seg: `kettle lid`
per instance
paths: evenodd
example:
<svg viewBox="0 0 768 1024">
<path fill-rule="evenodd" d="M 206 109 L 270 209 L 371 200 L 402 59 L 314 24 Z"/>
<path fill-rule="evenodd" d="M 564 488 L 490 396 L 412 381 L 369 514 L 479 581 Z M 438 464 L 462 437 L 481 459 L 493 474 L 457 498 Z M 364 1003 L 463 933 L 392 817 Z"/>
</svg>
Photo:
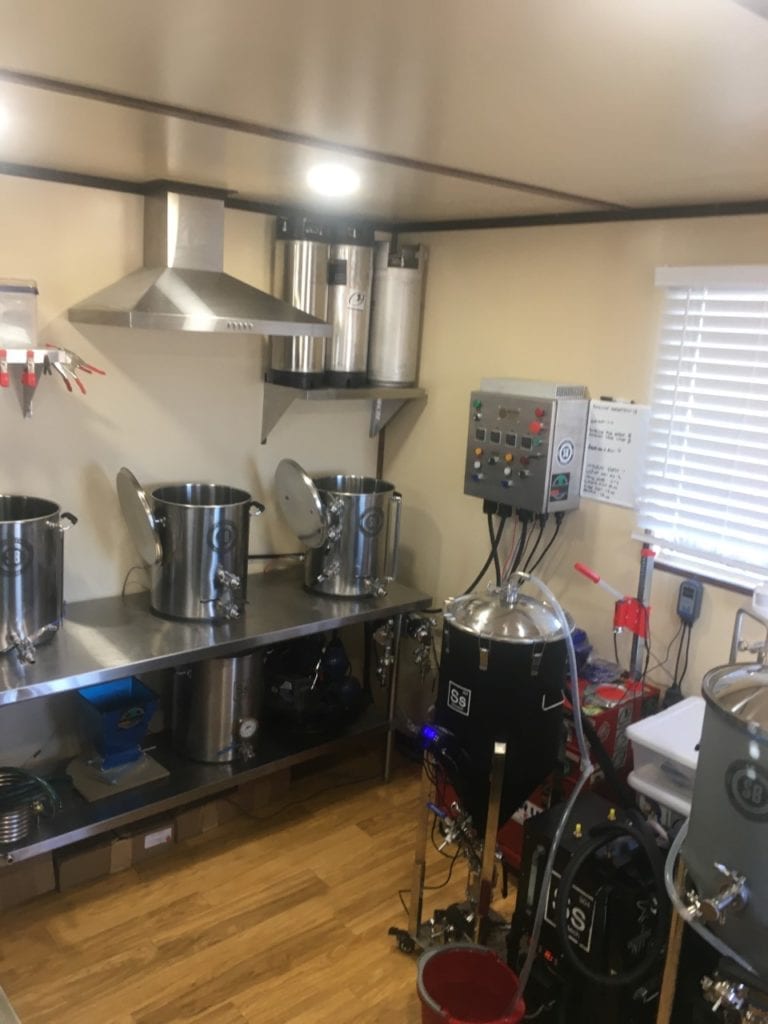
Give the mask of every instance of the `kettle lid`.
<svg viewBox="0 0 768 1024">
<path fill-rule="evenodd" d="M 451 599 L 446 603 L 445 620 L 466 632 L 503 641 L 522 643 L 549 642 L 563 639 L 564 635 L 561 623 L 554 611 L 542 602 L 530 596 L 516 592 L 512 601 L 506 587 L 499 590 L 493 589 L 486 593 L 472 593 Z"/>
<path fill-rule="evenodd" d="M 132 472 L 127 467 L 122 467 L 117 474 L 116 483 L 120 505 L 132 539 L 143 561 L 149 565 L 158 564 L 162 558 L 162 545 L 151 508 L 145 491 Z"/>
<path fill-rule="evenodd" d="M 282 459 L 275 472 L 275 483 L 278 502 L 285 520 L 299 539 L 310 548 L 320 548 L 327 540 L 327 524 L 322 502 L 317 488 L 311 478 L 298 463 L 290 459 Z"/>
</svg>

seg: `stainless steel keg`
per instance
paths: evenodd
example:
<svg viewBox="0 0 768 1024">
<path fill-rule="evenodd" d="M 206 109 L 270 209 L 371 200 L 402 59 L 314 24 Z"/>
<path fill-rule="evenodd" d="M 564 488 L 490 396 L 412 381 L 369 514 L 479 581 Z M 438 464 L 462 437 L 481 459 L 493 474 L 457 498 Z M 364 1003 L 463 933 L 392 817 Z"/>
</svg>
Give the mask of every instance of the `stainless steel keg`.
<svg viewBox="0 0 768 1024">
<path fill-rule="evenodd" d="M 62 513 L 58 505 L 46 499 L 16 495 L 0 495 L 0 653 L 16 649 L 23 661 L 35 661 L 35 646 L 55 633 L 61 623 L 63 612 L 63 534 L 78 520 L 69 513 Z"/>
<path fill-rule="evenodd" d="M 297 308 L 323 320 L 327 317 L 329 244 L 326 226 L 305 217 L 297 218 L 277 218 L 273 261 L 273 293 Z M 308 389 L 324 384 L 327 344 L 325 337 L 297 336 L 287 337 L 271 336 L 270 341 L 270 367 L 267 378 L 272 382 Z"/>
<path fill-rule="evenodd" d="M 331 246 L 328 267 L 328 318 L 334 330 L 326 349 L 326 380 L 331 386 L 340 387 L 363 386 L 367 381 L 367 372 L 373 267 L 373 232 L 347 226 L 336 233 L 336 239 Z"/>
<path fill-rule="evenodd" d="M 177 751 L 193 760 L 209 763 L 226 763 L 238 760 L 248 760 L 254 756 L 264 692 L 262 652 L 254 651 L 239 656 L 211 659 L 176 670 L 174 677 L 173 700 L 173 740 Z"/>
<path fill-rule="evenodd" d="M 379 242 L 375 244 L 373 300 L 368 361 L 368 376 L 371 384 L 379 386 L 411 386 L 417 384 L 419 364 L 422 307 L 427 249 L 419 245 L 405 245 L 393 250 L 390 242 Z"/>
</svg>

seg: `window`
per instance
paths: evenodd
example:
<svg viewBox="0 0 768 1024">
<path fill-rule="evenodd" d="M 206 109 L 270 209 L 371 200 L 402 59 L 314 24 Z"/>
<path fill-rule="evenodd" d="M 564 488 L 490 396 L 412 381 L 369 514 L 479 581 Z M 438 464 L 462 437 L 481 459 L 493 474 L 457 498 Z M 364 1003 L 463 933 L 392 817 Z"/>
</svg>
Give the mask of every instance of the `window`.
<svg viewBox="0 0 768 1024">
<path fill-rule="evenodd" d="M 653 385 L 648 446 L 638 508 L 638 536 L 659 546 L 659 561 L 681 569 L 750 588 L 768 578 L 768 266 L 660 268 L 655 280 L 667 293 Z"/>
</svg>

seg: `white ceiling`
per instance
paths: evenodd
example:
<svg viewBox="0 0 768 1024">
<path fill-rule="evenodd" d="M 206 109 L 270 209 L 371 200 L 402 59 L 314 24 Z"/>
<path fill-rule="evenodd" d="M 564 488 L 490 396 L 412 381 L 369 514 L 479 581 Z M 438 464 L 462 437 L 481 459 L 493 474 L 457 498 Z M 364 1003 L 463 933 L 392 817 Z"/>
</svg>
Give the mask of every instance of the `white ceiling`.
<svg viewBox="0 0 768 1024">
<path fill-rule="evenodd" d="M 346 157 L 363 173 L 364 190 L 342 210 L 380 219 L 406 221 L 560 214 L 599 210 L 768 200 L 768 19 L 758 14 L 760 0 L 413 0 L 75 0 L 0 0 L 0 99 L 11 120 L 0 140 L 0 161 L 138 182 L 161 177 L 230 189 L 244 200 L 297 205 L 310 203 L 304 184 L 305 167 L 333 146 L 351 148 Z M 74 95 L 72 86 L 87 86 L 99 93 Z M 59 80 L 42 84 L 29 76 Z"/>
</svg>

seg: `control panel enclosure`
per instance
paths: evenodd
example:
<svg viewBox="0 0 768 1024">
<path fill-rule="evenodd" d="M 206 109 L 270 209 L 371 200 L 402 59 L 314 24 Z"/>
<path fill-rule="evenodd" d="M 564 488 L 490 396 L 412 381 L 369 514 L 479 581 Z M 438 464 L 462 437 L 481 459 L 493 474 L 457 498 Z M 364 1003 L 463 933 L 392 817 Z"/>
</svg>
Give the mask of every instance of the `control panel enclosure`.
<svg viewBox="0 0 768 1024">
<path fill-rule="evenodd" d="M 586 437 L 589 402 L 585 387 L 542 383 L 537 394 L 532 382 L 493 380 L 494 390 L 478 390 L 471 392 L 465 466 L 464 493 L 537 514 L 569 511 L 578 507 Z"/>
</svg>

